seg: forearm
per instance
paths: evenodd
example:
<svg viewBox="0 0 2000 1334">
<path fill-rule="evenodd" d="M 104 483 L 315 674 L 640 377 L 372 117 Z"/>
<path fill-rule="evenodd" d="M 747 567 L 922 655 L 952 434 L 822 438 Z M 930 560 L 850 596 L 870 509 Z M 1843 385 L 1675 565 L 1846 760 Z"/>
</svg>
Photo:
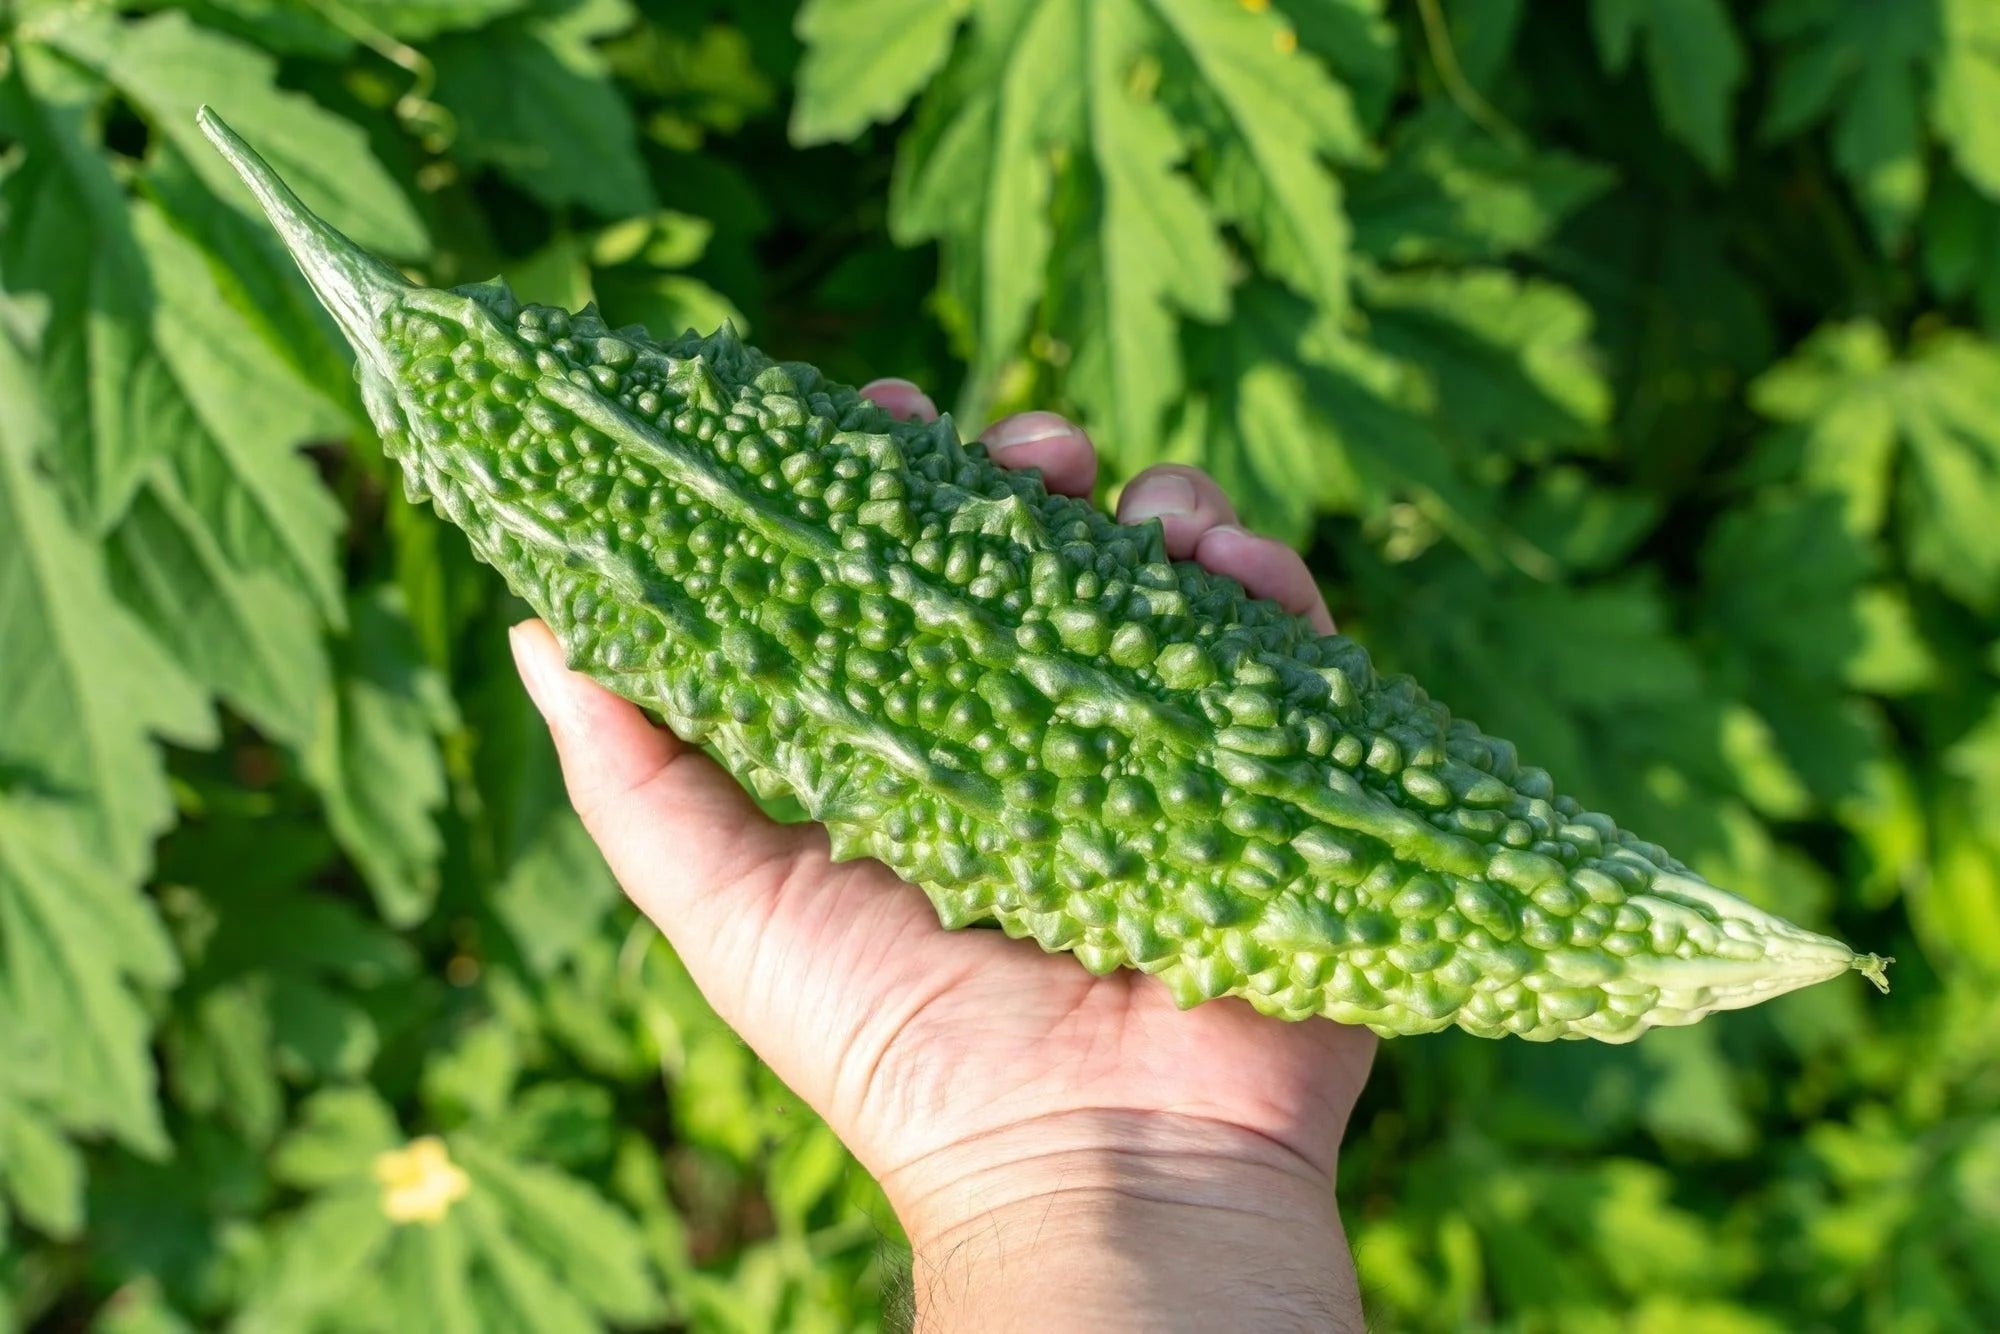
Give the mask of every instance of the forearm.
<svg viewBox="0 0 2000 1334">
<path fill-rule="evenodd" d="M 1212 1127 L 1151 1117 L 1126 1125 L 1053 1127 L 1045 1144 L 990 1156 L 974 1147 L 962 1171 L 938 1175 L 945 1184 L 902 1206 L 913 1245 L 913 1296 L 918 1334 L 1004 1331 L 1240 1329 L 1354 1332 L 1363 1328 L 1353 1265 L 1337 1215 L 1331 1182 L 1274 1144 L 1250 1135 L 1216 1135 Z"/>
</svg>

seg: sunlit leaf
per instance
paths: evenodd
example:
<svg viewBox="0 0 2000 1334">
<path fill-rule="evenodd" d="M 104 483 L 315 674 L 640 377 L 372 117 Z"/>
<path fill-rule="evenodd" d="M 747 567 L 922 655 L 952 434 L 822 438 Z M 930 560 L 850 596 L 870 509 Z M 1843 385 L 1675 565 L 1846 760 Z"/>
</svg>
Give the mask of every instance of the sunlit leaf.
<svg viewBox="0 0 2000 1334">
<path fill-rule="evenodd" d="M 1100 443 L 1133 469 L 1160 456 L 1168 411 L 1188 382 L 1179 341 L 1183 324 L 1226 319 L 1234 280 L 1223 227 L 1235 230 L 1263 271 L 1338 316 L 1349 298 L 1348 233 L 1335 164 L 1364 162 L 1372 152 L 1351 95 L 1280 14 L 1262 5 L 1217 5 L 1185 0 L 1037 1 L 977 9 L 924 99 L 900 155 L 890 223 L 900 238 L 941 240 L 952 315 L 975 354 L 964 410 L 983 414 L 1007 365 L 1024 353 L 1043 361 L 1100 430 Z M 893 5 L 854 6 L 878 25 L 893 18 Z"/>
<path fill-rule="evenodd" d="M 1893 5 L 1844 5 L 1835 0 L 1779 0 L 1759 16 L 1765 34 L 1779 43 L 1773 88 L 1764 113 L 1762 132 L 1770 139 L 1788 139 L 1823 121 L 1830 121 L 1834 162 L 1855 188 L 1879 234 L 1893 242 L 1906 230 L 1922 201 L 1928 182 L 1923 104 L 1926 77 L 1943 39 L 1935 0 Z"/>
<path fill-rule="evenodd" d="M 1331 509 L 1376 517 L 1394 500 L 1415 495 L 1445 524 L 1477 528 L 1479 505 L 1456 472 L 1446 443 L 1423 412 L 1423 395 L 1406 369 L 1352 341 L 1310 326 L 1312 307 L 1273 287 L 1261 284 L 1240 294 L 1236 318 L 1222 331 L 1202 333 L 1189 341 L 1204 382 L 1189 404 L 1168 447 L 1168 457 L 1202 466 L 1214 475 L 1252 526 L 1288 541 L 1302 541 L 1314 512 Z"/>
<path fill-rule="evenodd" d="M 663 1302 L 639 1233 L 632 1220 L 582 1181 L 502 1151 L 473 1132 L 405 1139 L 388 1106 L 364 1089 L 334 1089 L 308 1102 L 301 1131 L 278 1148 L 280 1169 L 311 1191 L 308 1201 L 280 1224 L 276 1244 L 251 1281 L 245 1323 L 314 1325 L 338 1321 L 344 1311 L 367 1312 L 375 1321 L 420 1318 L 425 1328 L 590 1331 L 603 1325 L 657 1322 Z"/>
<path fill-rule="evenodd" d="M 452 705 L 443 684 L 424 661 L 394 596 L 384 588 L 366 590 L 352 609 L 352 630 L 337 652 L 334 685 L 322 702 L 319 725 L 305 757 L 305 770 L 324 801 L 330 828 L 365 876 L 383 914 L 392 924 L 408 925 L 427 914 L 437 893 L 443 845 L 435 817 L 446 796 L 446 778 L 436 736 L 454 725 Z"/>
<path fill-rule="evenodd" d="M 136 1150 L 157 1154 L 167 1148 L 155 1099 L 155 1073 L 147 1045 L 152 1023 L 139 989 L 160 989 L 178 976 L 177 962 L 151 905 L 71 841 L 71 824 L 59 806 L 0 796 L 0 988 L 10 1022 L 18 1024 L 54 1075 L 43 1082 L 49 1110 L 70 1130 L 109 1132 Z"/>
<path fill-rule="evenodd" d="M 1733 162 L 1733 120 L 1736 93 L 1747 74 L 1746 52 L 1724 0 L 1592 0 L 1590 17 L 1601 60 L 1612 71 L 1622 71 L 1632 62 L 1636 50 L 1642 50 L 1652 95 L 1666 129 L 1688 147 L 1712 173 L 1727 173 Z"/>
<path fill-rule="evenodd" d="M 609 81 L 603 58 L 591 47 L 587 12 L 581 9 L 573 19 L 509 21 L 471 35 L 442 38 L 431 51 L 437 67 L 437 100 L 453 113 L 457 129 L 451 152 L 469 164 L 492 166 L 541 201 L 551 205 L 580 204 L 612 219 L 652 209 L 654 198 L 630 110 Z"/>
<path fill-rule="evenodd" d="M 20 159 L 0 182 L 0 287 L 38 301 L 43 322 L 34 369 L 50 430 L 48 459 L 74 506 L 94 527 L 109 524 L 124 510 L 145 471 L 168 442 L 155 424 L 178 406 L 171 371 L 150 329 L 153 284 L 109 163 L 91 147 L 86 126 L 91 92 L 73 71 L 31 47 L 0 84 L 0 128 L 22 148 Z"/>
<path fill-rule="evenodd" d="M 1422 370 L 1433 383 L 1437 415 L 1448 430 L 1481 449 L 1533 456 L 1555 446 L 1581 447 L 1595 444 L 1611 409 L 1611 396 L 1591 344 L 1591 315 L 1585 304 L 1567 289 L 1549 282 L 1524 281 L 1497 269 L 1371 275 L 1363 288 L 1376 344 Z"/>
<path fill-rule="evenodd" d="M 1374 258 L 1393 262 L 1490 259 L 1540 247 L 1565 219 L 1612 185 L 1610 170 L 1559 151 L 1534 151 L 1491 135 L 1446 102 L 1434 102 L 1399 123 L 1378 169 L 1361 175 L 1349 188 L 1356 248 Z"/>
<path fill-rule="evenodd" d="M 405 196 L 371 153 L 363 128 L 276 84 L 276 61 L 255 48 L 193 23 L 183 14 L 163 13 L 132 23 L 116 23 L 107 11 L 75 10 L 46 30 L 45 40 L 68 58 L 97 73 L 145 116 L 151 128 L 175 144 L 187 161 L 218 194 L 252 208 L 245 185 L 205 141 L 194 120 L 197 109 L 206 102 L 231 123 L 254 128 L 266 157 L 314 211 L 361 243 L 398 257 L 421 252 L 427 243 L 425 229 Z"/>
<path fill-rule="evenodd" d="M 100 553 L 71 525 L 52 486 L 36 469 L 54 432 L 41 414 L 18 349 L 0 330 L 0 634 L 8 648 L 0 657 L 0 698 L 8 703 L 8 726 L 0 732 L 0 789 L 20 787 L 64 800 L 51 816 L 114 875 L 136 878 L 150 861 L 150 843 L 171 817 L 168 793 L 154 737 L 212 745 L 215 733 L 205 697 L 131 615 L 112 598 Z"/>
<path fill-rule="evenodd" d="M 1752 398 L 1759 411 L 1786 426 L 1767 448 L 1795 464 L 1806 482 L 1840 497 L 1857 532 L 1881 532 L 1893 512 L 1901 520 L 1900 540 L 1914 569 L 1975 610 L 2000 606 L 2000 533 L 1992 519 L 2000 510 L 2000 347 L 1963 333 L 1942 333 L 1899 358 L 1877 325 L 1853 323 L 1825 327 L 1756 383 Z"/>
<path fill-rule="evenodd" d="M 792 139 L 801 145 L 851 138 L 873 122 L 896 117 L 931 79 L 948 54 L 954 34 L 972 0 L 811 0 L 800 8 L 796 27 L 808 50 L 797 75 L 798 86 L 790 123 Z"/>
</svg>

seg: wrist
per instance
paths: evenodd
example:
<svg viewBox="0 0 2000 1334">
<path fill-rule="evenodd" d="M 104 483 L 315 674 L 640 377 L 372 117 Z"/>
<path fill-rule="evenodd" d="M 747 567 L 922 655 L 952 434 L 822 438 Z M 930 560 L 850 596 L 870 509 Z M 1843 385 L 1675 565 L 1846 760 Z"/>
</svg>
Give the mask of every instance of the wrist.
<svg viewBox="0 0 2000 1334">
<path fill-rule="evenodd" d="M 1262 1134 L 1188 1115 L 1095 1111 L 1045 1118 L 939 1152 L 883 1180 L 911 1242 L 918 1327 L 960 1330 L 1173 1328 L 1360 1329 L 1359 1305 L 1329 1173 Z"/>
</svg>

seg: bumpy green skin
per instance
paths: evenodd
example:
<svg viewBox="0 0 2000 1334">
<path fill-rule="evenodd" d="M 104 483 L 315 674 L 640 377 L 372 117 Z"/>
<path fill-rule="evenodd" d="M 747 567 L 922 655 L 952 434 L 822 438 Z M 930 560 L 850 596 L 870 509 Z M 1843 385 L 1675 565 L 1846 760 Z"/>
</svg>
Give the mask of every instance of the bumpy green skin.
<svg viewBox="0 0 2000 1334">
<path fill-rule="evenodd" d="M 1478 1035 L 1625 1040 L 1859 968 L 1879 980 L 1882 962 L 1763 913 L 1563 795 L 1504 743 L 1451 716 L 1407 678 L 1378 678 L 1364 651 L 1195 566 L 1166 561 L 1157 524 L 1124 528 L 1085 503 L 1047 493 L 1035 472 L 1001 470 L 946 422 L 904 424 L 803 364 L 774 363 L 727 332 L 657 341 L 583 313 L 520 304 L 499 284 L 442 292 L 410 286 L 310 217 L 226 130 L 210 128 L 253 185 L 357 349 L 369 410 L 414 496 L 428 496 L 555 630 L 575 667 L 658 714 L 761 794 L 795 793 L 843 857 L 872 856 L 927 892 L 947 927 L 989 920 L 1103 973 L 1128 965 L 1159 976 L 1183 1006 L 1231 994 L 1285 1019 L 1322 1015 L 1399 1035 L 1459 1026 Z"/>
</svg>

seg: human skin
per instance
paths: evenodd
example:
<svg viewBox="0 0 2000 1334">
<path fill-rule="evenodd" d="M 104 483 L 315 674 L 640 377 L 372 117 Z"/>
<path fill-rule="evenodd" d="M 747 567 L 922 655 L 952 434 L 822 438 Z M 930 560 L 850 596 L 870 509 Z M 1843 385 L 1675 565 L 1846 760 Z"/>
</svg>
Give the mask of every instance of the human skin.
<svg viewBox="0 0 2000 1334">
<path fill-rule="evenodd" d="M 571 799 L 628 895 L 662 930 L 713 1007 L 834 1130 L 880 1183 L 911 1241 L 918 1330 L 1362 1330 L 1354 1268 L 1334 1203 L 1338 1145 L 1375 1053 L 1370 1032 L 1325 1021 L 1278 1022 L 1231 998 L 1180 1012 L 1157 980 L 1129 970 L 1095 978 L 1071 960 L 989 931 L 945 932 L 925 897 L 873 860 L 834 864 L 821 827 L 770 822 L 720 766 L 565 664 L 559 644 L 539 620 L 512 633 L 521 678 L 552 731 Z M 1120 497 L 1121 521 L 1160 517 L 1171 557 L 1195 560 L 1331 630 L 1331 616 L 1298 554 L 1245 530 L 1214 481 L 1190 467 L 1160 466 L 1135 477 Z M 1098 466 L 1086 434 L 1055 414 L 1030 412 L 998 422 L 981 436 L 1001 466 L 1040 468 L 1051 491 L 1089 496 Z M 899 417 L 935 417 L 933 402 L 908 381 L 882 380 L 862 391 Z"/>
</svg>

